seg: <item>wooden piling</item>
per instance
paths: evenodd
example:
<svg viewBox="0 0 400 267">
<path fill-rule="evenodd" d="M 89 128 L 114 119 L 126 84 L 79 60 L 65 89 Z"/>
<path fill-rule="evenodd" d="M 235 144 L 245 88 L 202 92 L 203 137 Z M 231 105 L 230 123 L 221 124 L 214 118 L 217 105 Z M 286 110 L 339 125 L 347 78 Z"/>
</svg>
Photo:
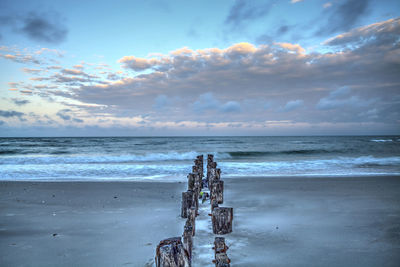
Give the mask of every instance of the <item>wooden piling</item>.
<svg viewBox="0 0 400 267">
<path fill-rule="evenodd" d="M 182 244 L 181 237 L 172 237 L 174 238 L 169 238 L 161 241 L 157 247 L 156 252 L 155 261 L 156 267 L 188 267 L 191 265 L 189 255 L 187 251 Z"/>
<path fill-rule="evenodd" d="M 228 249 L 228 248 L 225 243 L 225 238 L 223 237 L 215 237 L 214 246 L 213 248 L 215 252 L 215 256 L 219 253 L 225 253 Z"/>
<path fill-rule="evenodd" d="M 219 168 L 216 169 L 215 178 L 218 180 L 222 179 L 221 178 L 221 169 Z"/>
<path fill-rule="evenodd" d="M 192 236 L 196 235 L 195 234 L 195 225 L 196 211 L 195 207 L 191 207 L 188 211 L 188 216 L 185 226 L 186 224 L 191 226 L 192 228 Z"/>
<path fill-rule="evenodd" d="M 215 253 L 215 260 L 213 261 L 215 264 L 215 266 L 220 267 L 224 266 L 225 267 L 230 266 L 230 260 L 227 255 L 226 253 L 228 249 L 228 246 L 226 246 L 224 237 L 215 237 L 214 246 L 213 248 Z"/>
<path fill-rule="evenodd" d="M 201 173 L 201 177 L 202 179 L 204 175 L 203 164 L 204 164 L 203 161 L 203 155 L 198 155 L 200 156 L 197 156 L 199 171 L 200 175 Z"/>
<path fill-rule="evenodd" d="M 224 185 L 224 181 L 215 179 L 211 184 L 212 184 L 210 191 L 211 195 L 211 198 L 215 198 L 217 200 L 218 204 L 222 204 L 223 202 L 223 195 Z"/>
<path fill-rule="evenodd" d="M 217 207 L 213 209 L 212 213 L 212 217 L 213 233 L 216 234 L 224 234 L 231 233 L 232 231 L 233 210 L 233 208 L 225 207 Z"/>
<path fill-rule="evenodd" d="M 227 255 L 226 253 L 220 253 L 216 255 L 215 260 L 215 266 L 218 267 L 230 267 L 230 260 Z"/>
<path fill-rule="evenodd" d="M 211 167 L 210 165 L 213 161 L 214 156 L 212 154 L 208 154 L 207 157 L 207 174 L 206 178 L 207 182 L 207 186 L 209 184 L 210 176 L 210 171 Z"/>
<path fill-rule="evenodd" d="M 184 247 L 188 253 L 190 262 L 191 262 L 192 257 L 193 241 L 193 229 L 191 224 L 186 223 L 184 227 L 183 238 L 183 243 Z"/>
<path fill-rule="evenodd" d="M 188 210 L 192 207 L 193 203 L 193 191 L 191 190 L 189 190 L 185 192 L 182 192 L 182 200 L 181 213 L 181 217 L 183 218 L 187 218 L 188 216 Z"/>
<path fill-rule="evenodd" d="M 217 163 L 215 162 L 211 162 L 209 166 L 208 181 L 208 188 L 212 189 L 212 185 L 213 181 L 217 179 L 217 167 L 216 169 Z"/>
<path fill-rule="evenodd" d="M 218 207 L 218 200 L 214 197 L 213 199 L 212 196 L 210 201 L 211 203 L 211 211 L 215 210 L 213 209 L 217 207 Z"/>
<path fill-rule="evenodd" d="M 188 179 L 188 190 L 194 190 L 195 182 L 195 174 L 193 173 L 189 173 L 187 177 Z"/>
</svg>

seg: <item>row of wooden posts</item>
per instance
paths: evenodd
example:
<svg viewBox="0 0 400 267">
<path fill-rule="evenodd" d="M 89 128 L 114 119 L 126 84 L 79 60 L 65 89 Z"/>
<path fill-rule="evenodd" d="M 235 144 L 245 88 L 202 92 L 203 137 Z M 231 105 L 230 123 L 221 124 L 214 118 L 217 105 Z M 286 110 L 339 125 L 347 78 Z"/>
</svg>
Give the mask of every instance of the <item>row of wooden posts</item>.
<svg viewBox="0 0 400 267">
<path fill-rule="evenodd" d="M 217 168 L 217 164 L 213 159 L 213 155 L 207 154 L 207 177 L 203 179 L 204 174 L 203 167 L 203 155 L 198 155 L 192 168 L 192 173 L 188 173 L 188 189 L 182 195 L 181 217 L 186 219 L 182 237 L 175 237 L 162 240 L 157 247 L 155 261 L 157 267 L 181 267 L 191 266 L 192 261 L 193 239 L 195 235 L 195 220 L 199 213 L 199 198 L 206 200 L 208 193 L 204 190 L 207 186 L 210 192 L 209 196 L 211 207 L 211 212 L 209 215 L 212 217 L 213 233 L 219 235 L 227 234 L 232 232 L 233 208 L 225 207 L 219 207 L 219 204 L 223 204 L 223 199 L 224 183 L 221 179 L 221 170 Z M 228 248 L 225 243 L 225 238 L 221 237 L 215 237 L 214 246 L 215 258 L 213 261 L 217 267 L 225 267 L 230 266 L 230 260 L 226 253 Z"/>
</svg>

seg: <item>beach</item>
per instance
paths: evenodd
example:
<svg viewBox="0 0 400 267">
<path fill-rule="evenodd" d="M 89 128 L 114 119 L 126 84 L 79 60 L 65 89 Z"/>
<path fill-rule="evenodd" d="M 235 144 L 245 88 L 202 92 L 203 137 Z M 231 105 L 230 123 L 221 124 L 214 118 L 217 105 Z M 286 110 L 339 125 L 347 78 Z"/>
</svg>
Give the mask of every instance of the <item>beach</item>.
<svg viewBox="0 0 400 267">
<path fill-rule="evenodd" d="M 400 176 L 365 176 L 361 177 L 245 177 L 225 178 L 224 206 L 234 207 L 233 233 L 226 235 L 226 242 L 229 247 L 228 254 L 232 261 L 232 266 L 398 266 L 400 259 Z M 162 239 L 181 235 L 185 220 L 180 218 L 181 192 L 186 190 L 186 182 L 111 182 L 107 181 L 63 182 L 1 181 L 0 186 L 0 266 L 152 266 L 157 243 Z M 194 239 L 194 251 L 193 266 L 212 266 L 213 252 L 211 248 L 214 236 L 211 230 L 208 203 L 204 203 L 196 220 L 196 235 Z"/>
</svg>

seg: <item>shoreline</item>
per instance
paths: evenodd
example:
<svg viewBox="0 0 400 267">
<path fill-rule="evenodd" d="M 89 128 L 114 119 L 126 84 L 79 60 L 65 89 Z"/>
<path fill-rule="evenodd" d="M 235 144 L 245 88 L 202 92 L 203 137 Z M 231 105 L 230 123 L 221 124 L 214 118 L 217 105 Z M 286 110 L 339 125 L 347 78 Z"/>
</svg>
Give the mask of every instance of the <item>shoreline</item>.
<svg viewBox="0 0 400 267">
<path fill-rule="evenodd" d="M 340 177 L 333 178 L 319 177 L 302 178 L 296 177 L 269 178 L 261 177 L 225 178 L 224 205 L 234 207 L 233 233 L 226 235 L 226 243 L 230 248 L 228 252 L 234 266 L 258 266 L 262 265 L 277 266 L 396 266 L 400 260 L 400 176 L 386 176 L 364 177 Z M 181 235 L 184 219 L 180 218 L 181 192 L 186 190 L 187 182 L 95 181 L 82 181 L 78 182 L 64 181 L 53 182 L 23 181 L 8 182 L 0 181 L 0 262 L 7 266 L 149 266 L 154 258 L 156 246 L 161 239 Z M 209 216 L 209 205 L 206 201 L 196 222 L 193 266 L 209 266 L 213 257 L 212 244 L 213 238 Z"/>
<path fill-rule="evenodd" d="M 94 180 L 86 179 L 42 179 L 20 180 L 0 180 L 0 184 L 3 183 L 180 183 L 186 183 L 186 177 L 184 177 L 179 180 L 166 177 L 161 179 L 145 179 L 147 178 L 139 179 L 116 179 L 112 180 L 108 179 L 92 179 Z M 222 176 L 229 181 L 236 180 L 245 180 L 272 179 L 270 180 L 279 179 L 295 179 L 293 180 L 301 179 L 334 179 L 366 179 L 370 178 L 375 179 L 380 177 L 385 178 L 392 177 L 398 177 L 400 180 L 400 174 L 379 174 L 357 175 L 320 175 L 316 174 L 316 175 L 273 175 L 269 176 L 251 175 L 244 176 L 240 175 L 236 176 Z"/>
</svg>

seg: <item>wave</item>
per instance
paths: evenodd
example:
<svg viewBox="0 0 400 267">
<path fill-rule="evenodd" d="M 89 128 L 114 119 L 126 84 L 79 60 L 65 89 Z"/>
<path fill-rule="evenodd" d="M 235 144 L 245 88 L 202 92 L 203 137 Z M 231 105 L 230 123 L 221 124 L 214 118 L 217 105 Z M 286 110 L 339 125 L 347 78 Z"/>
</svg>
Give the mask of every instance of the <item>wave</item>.
<svg viewBox="0 0 400 267">
<path fill-rule="evenodd" d="M 1 166 L 0 171 L 0 180 L 60 179 L 83 180 L 116 180 L 114 179 L 150 180 L 156 177 L 161 181 L 165 178 L 169 181 L 172 176 L 174 180 L 185 181 L 187 173 L 191 171 L 191 164 L 185 161 L 181 161 L 167 162 L 169 161 L 133 162 L 126 164 L 122 159 L 117 157 L 115 162 L 110 162 L 111 158 L 101 161 L 100 159 L 93 165 L 93 157 L 91 162 L 80 162 L 72 161 L 68 163 L 67 160 L 42 164 L 45 162 L 21 162 L 21 164 L 6 164 Z M 340 157 L 328 159 L 299 160 L 287 161 L 241 162 L 230 160 L 219 161 L 217 165 L 221 168 L 223 177 L 246 176 L 313 176 L 317 175 L 326 176 L 379 175 L 400 175 L 400 157 L 393 157 L 379 158 L 371 156 L 363 156 L 361 157 Z M 188 152 L 186 153 L 181 153 L 179 158 L 184 158 L 183 155 L 191 160 L 197 152 Z M 65 159 L 69 157 L 60 157 Z"/>
<path fill-rule="evenodd" d="M 271 151 L 239 151 L 227 152 L 230 157 L 236 158 L 257 157 L 282 154 L 283 155 L 288 155 L 315 154 L 327 154 L 339 152 L 343 152 L 344 151 L 336 150 L 314 149 L 299 149 L 295 150 L 291 150 Z"/>
<path fill-rule="evenodd" d="M 18 150 L 0 150 L 0 155 L 11 155 L 18 154 L 21 152 Z"/>
<path fill-rule="evenodd" d="M 390 139 L 373 139 L 369 141 L 376 142 L 391 142 L 394 140 Z"/>
<path fill-rule="evenodd" d="M 146 162 L 169 161 L 181 161 L 194 160 L 199 153 L 194 151 L 186 152 L 151 153 L 145 154 L 116 155 L 86 155 L 64 156 L 60 156 L 69 152 L 64 151 L 54 151 L 54 156 L 48 156 L 42 155 L 34 156 L 22 156 L 24 157 L 14 156 L 4 157 L 0 158 L 0 165 L 3 164 L 63 164 L 98 163 L 125 163 Z"/>
<path fill-rule="evenodd" d="M 378 158 L 371 156 L 363 156 L 361 157 L 341 157 L 330 159 L 307 160 L 285 161 L 253 162 L 221 162 L 219 165 L 224 174 L 229 176 L 246 175 L 251 175 L 268 176 L 273 175 L 277 176 L 294 175 L 310 175 L 314 174 L 325 175 L 352 175 L 356 173 L 360 175 L 363 174 L 398 174 L 400 171 L 400 157 L 394 157 Z"/>
</svg>

